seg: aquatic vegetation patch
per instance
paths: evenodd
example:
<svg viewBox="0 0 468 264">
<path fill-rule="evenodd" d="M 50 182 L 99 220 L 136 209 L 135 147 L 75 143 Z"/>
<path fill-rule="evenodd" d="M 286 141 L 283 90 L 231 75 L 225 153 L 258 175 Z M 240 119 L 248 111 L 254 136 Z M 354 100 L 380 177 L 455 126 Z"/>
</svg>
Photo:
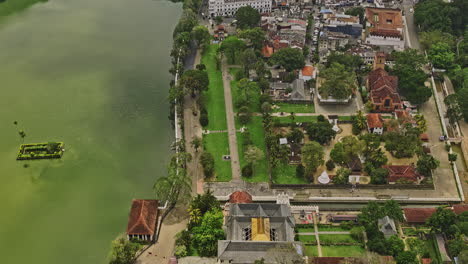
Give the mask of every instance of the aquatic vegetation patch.
<svg viewBox="0 0 468 264">
<path fill-rule="evenodd" d="M 23 160 L 44 159 L 52 159 L 61 158 L 63 154 L 64 150 L 64 142 L 49 142 L 47 143 L 41 143 L 23 144 L 21 145 L 17 156 L 17 160 Z"/>
</svg>

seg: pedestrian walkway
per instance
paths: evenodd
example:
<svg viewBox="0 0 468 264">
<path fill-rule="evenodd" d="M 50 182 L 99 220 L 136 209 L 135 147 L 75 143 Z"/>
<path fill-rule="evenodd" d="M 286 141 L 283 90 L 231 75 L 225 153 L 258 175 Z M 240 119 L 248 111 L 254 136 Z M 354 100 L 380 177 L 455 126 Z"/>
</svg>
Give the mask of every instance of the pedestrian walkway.
<svg viewBox="0 0 468 264">
<path fill-rule="evenodd" d="M 241 180 L 241 174 L 239 158 L 237 141 L 233 108 L 232 97 L 230 82 L 232 78 L 229 73 L 227 63 L 224 57 L 222 63 L 222 68 L 223 82 L 225 102 L 226 114 L 228 136 L 230 153 L 232 174 L 232 180 Z"/>
<path fill-rule="evenodd" d="M 350 234 L 350 232 L 348 231 L 318 231 L 317 233 L 320 235 L 343 235 Z M 299 232 L 298 235 L 316 235 L 316 232 Z"/>
</svg>

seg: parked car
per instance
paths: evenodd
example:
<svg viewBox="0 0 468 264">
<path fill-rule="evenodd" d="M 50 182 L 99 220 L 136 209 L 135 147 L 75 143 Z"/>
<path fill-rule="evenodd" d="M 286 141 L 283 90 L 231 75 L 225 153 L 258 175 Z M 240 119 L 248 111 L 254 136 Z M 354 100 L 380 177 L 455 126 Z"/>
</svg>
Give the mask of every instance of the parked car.
<svg viewBox="0 0 468 264">
<path fill-rule="evenodd" d="M 169 259 L 168 264 L 177 264 L 178 263 L 177 258 L 178 257 L 173 256 Z"/>
</svg>

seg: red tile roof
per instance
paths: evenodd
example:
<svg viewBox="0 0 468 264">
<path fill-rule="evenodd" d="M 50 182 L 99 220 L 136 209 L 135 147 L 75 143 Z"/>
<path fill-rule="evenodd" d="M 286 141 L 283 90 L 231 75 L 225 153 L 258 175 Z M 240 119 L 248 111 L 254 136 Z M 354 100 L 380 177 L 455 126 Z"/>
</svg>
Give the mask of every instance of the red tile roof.
<svg viewBox="0 0 468 264">
<path fill-rule="evenodd" d="M 428 142 L 429 141 L 429 137 L 427 133 L 423 133 L 420 135 L 420 139 L 425 142 Z"/>
<path fill-rule="evenodd" d="M 262 51 L 262 55 L 266 58 L 270 58 L 272 56 L 273 52 L 273 47 L 271 47 L 267 45 L 265 45 L 264 47 L 263 45 Z"/>
<path fill-rule="evenodd" d="M 389 171 L 388 182 L 395 182 L 399 180 L 400 179 L 404 179 L 412 182 L 416 182 L 417 181 L 419 176 L 420 176 L 417 172 L 415 167 L 412 165 L 386 165 L 381 167 L 385 168 Z"/>
<path fill-rule="evenodd" d="M 402 39 L 402 35 L 399 31 L 393 30 L 388 30 L 371 28 L 369 31 L 370 35 L 372 36 L 389 37 L 394 38 L 398 38 Z"/>
<path fill-rule="evenodd" d="M 466 204 L 462 204 L 458 205 L 454 205 L 453 207 L 453 211 L 457 214 L 460 214 L 466 211 L 468 211 L 468 205 Z"/>
<path fill-rule="evenodd" d="M 413 118 L 408 111 L 404 110 L 395 110 L 395 113 L 397 117 L 400 122 L 400 123 L 404 124 L 408 123 L 412 124 L 416 124 L 416 122 Z"/>
<path fill-rule="evenodd" d="M 305 66 L 302 70 L 302 74 L 303 76 L 307 76 L 312 77 L 315 70 L 316 69 L 312 66 L 306 65 L 308 66 Z"/>
<path fill-rule="evenodd" d="M 378 128 L 382 128 L 383 126 L 383 120 L 380 114 L 370 113 L 372 114 L 367 114 L 367 124 L 369 129 Z"/>
<path fill-rule="evenodd" d="M 248 192 L 244 191 L 237 191 L 235 192 L 234 192 L 230 195 L 229 200 L 230 203 L 252 203 L 252 197 Z"/>
<path fill-rule="evenodd" d="M 312 259 L 311 258 L 311 262 L 310 260 L 309 263 L 314 264 L 339 264 L 346 258 L 342 257 L 316 257 Z"/>
<path fill-rule="evenodd" d="M 403 29 L 403 22 L 402 13 L 400 9 L 380 8 L 367 7 L 365 13 L 367 22 L 371 24 L 371 27 L 378 29 L 394 30 Z"/>
<path fill-rule="evenodd" d="M 407 223 L 425 223 L 426 219 L 430 217 L 432 214 L 436 212 L 436 208 L 404 208 L 404 215 Z"/>
<path fill-rule="evenodd" d="M 129 217 L 127 229 L 127 234 L 142 235 L 154 235 L 156 229 L 156 225 L 158 216 L 158 200 L 149 200 L 135 199 L 132 201 L 132 205 Z"/>
<path fill-rule="evenodd" d="M 389 76 L 387 72 L 383 69 L 378 68 L 378 69 L 371 71 L 368 76 L 368 81 L 370 93 L 371 98 L 373 103 L 382 103 L 387 98 L 391 98 L 394 104 L 401 104 L 401 100 L 399 95 L 397 91 L 398 81 L 398 77 L 394 76 Z"/>
</svg>

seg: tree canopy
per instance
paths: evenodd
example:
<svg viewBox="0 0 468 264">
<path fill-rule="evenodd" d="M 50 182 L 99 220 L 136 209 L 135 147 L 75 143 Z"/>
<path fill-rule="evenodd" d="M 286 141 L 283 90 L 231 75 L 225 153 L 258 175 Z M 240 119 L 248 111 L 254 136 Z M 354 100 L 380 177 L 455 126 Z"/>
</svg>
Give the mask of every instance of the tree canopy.
<svg viewBox="0 0 468 264">
<path fill-rule="evenodd" d="M 200 92 L 208 89 L 209 81 L 208 75 L 206 71 L 200 70 L 189 70 L 183 73 L 181 80 L 181 85 L 185 88 L 186 94 L 190 94 L 194 97 L 195 96 L 198 91 L 198 93 Z"/>
<path fill-rule="evenodd" d="M 302 147 L 302 151 L 301 158 L 302 162 L 305 167 L 307 176 L 316 171 L 317 168 L 324 163 L 324 158 L 323 160 L 324 154 L 323 148 L 319 143 L 312 141 L 307 143 Z"/>
<path fill-rule="evenodd" d="M 363 61 L 361 57 L 357 55 L 353 55 L 348 53 L 343 53 L 331 52 L 331 53 L 327 58 L 326 66 L 329 67 L 334 63 L 338 63 L 344 65 L 348 71 L 352 71 L 356 69 L 362 65 Z"/>
<path fill-rule="evenodd" d="M 221 210 L 212 210 L 205 213 L 201 221 L 200 225 L 195 227 L 192 229 L 193 239 L 193 244 L 200 256 L 205 257 L 212 257 L 217 255 L 217 246 L 218 240 L 222 240 L 226 237 L 222 228 L 223 224 L 223 214 Z"/>
<path fill-rule="evenodd" d="M 229 63 L 235 63 L 235 58 L 244 50 L 246 46 L 244 41 L 241 40 L 234 36 L 230 36 L 224 40 L 221 44 L 220 49 L 227 57 Z"/>
<path fill-rule="evenodd" d="M 289 48 L 283 48 L 276 52 L 272 55 L 271 60 L 272 62 L 281 66 L 287 70 L 288 71 L 296 70 L 298 69 L 302 69 L 305 65 L 303 53 L 298 49 L 291 48 L 287 47 Z"/>
<path fill-rule="evenodd" d="M 336 136 L 336 132 L 333 130 L 333 126 L 327 121 L 323 121 L 323 122 L 310 123 L 306 128 L 307 133 L 310 140 L 313 140 L 321 144 L 327 144 Z"/>
<path fill-rule="evenodd" d="M 140 244 L 130 241 L 125 238 L 120 238 L 118 239 L 117 239 L 112 242 L 112 246 L 110 260 L 109 264 L 129 264 L 133 263 L 136 254 L 140 248 Z"/>
<path fill-rule="evenodd" d="M 249 6 L 240 7 L 237 11 L 235 15 L 237 22 L 238 27 L 242 29 L 257 27 L 259 25 L 261 16 L 260 15 L 258 11 L 252 7 L 248 5 Z"/>
<path fill-rule="evenodd" d="M 199 25 L 197 26 L 195 26 L 192 31 L 192 36 L 193 38 L 196 42 L 198 47 L 202 47 L 201 46 L 206 44 L 209 43 L 211 36 L 208 30 L 205 26 Z"/>
<path fill-rule="evenodd" d="M 250 40 L 253 46 L 256 50 L 261 50 L 263 43 L 265 40 L 265 31 L 258 27 L 257 27 L 250 29 L 246 29 L 240 32 L 239 37 L 241 38 Z"/>
<path fill-rule="evenodd" d="M 394 52 L 393 54 L 395 58 L 395 65 L 393 68 L 392 73 L 398 76 L 398 83 L 399 91 L 406 99 L 415 104 L 420 104 L 426 102 L 432 94 L 431 89 L 424 84 L 427 79 L 427 76 L 421 68 L 426 62 L 425 57 L 416 50 L 412 49 L 408 49 L 401 52 Z"/>
<path fill-rule="evenodd" d="M 464 15 L 468 12 L 468 5 L 466 4 L 466 0 L 453 1 L 453 3 L 448 3 L 441 0 L 424 0 L 426 1 L 421 1 L 416 4 L 414 14 L 414 23 L 420 27 L 422 31 L 431 31 L 438 30 L 458 35 L 462 35 L 468 22 L 468 18 Z"/>
<path fill-rule="evenodd" d="M 428 52 L 428 56 L 431 61 L 436 68 L 447 69 L 451 68 L 453 63 L 455 59 L 455 54 L 456 53 L 452 52 L 451 48 L 447 43 L 443 42 L 439 42 L 432 45 Z"/>
<path fill-rule="evenodd" d="M 356 76 L 354 71 L 346 68 L 345 65 L 338 63 L 334 62 L 328 67 L 320 72 L 320 77 L 326 80 L 321 84 L 319 88 L 319 92 L 322 96 L 326 98 L 331 97 L 337 99 L 347 99 L 353 92 L 356 86 Z"/>
</svg>

